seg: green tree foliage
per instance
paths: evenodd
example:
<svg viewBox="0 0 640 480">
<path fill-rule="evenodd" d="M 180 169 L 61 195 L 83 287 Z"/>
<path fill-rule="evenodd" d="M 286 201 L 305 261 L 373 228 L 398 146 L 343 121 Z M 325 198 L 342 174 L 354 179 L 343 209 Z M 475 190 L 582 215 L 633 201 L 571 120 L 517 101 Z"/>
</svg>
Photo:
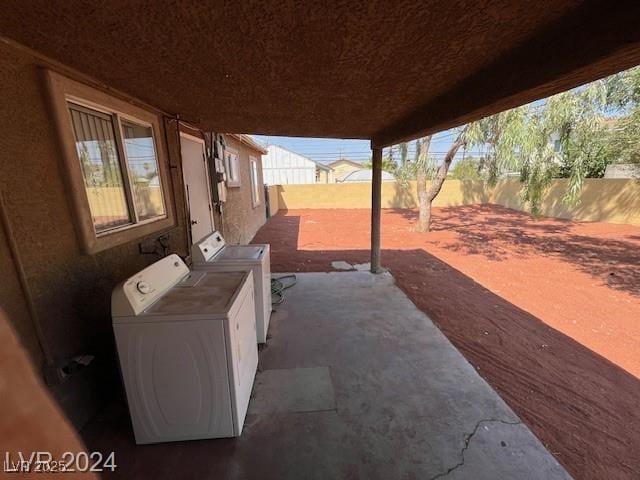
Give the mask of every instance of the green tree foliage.
<svg viewBox="0 0 640 480">
<path fill-rule="evenodd" d="M 558 144 L 559 148 L 553 158 L 557 161 L 547 167 L 548 173 L 555 176 L 564 176 L 569 178 L 569 186 L 565 196 L 565 203 L 577 203 L 584 179 L 590 176 L 603 176 L 606 166 L 611 160 L 607 154 L 608 128 L 604 116 L 607 110 L 608 86 L 607 80 L 599 80 L 579 89 L 559 94 L 549 98 L 540 113 L 535 114 L 532 123 L 539 136 L 555 134 L 559 136 Z M 537 213 L 538 201 L 537 197 L 527 198 L 532 206 L 532 212 Z M 528 180 L 525 174 L 522 179 Z"/>
<path fill-rule="evenodd" d="M 392 173 L 395 173 L 396 169 L 398 168 L 394 160 L 390 156 L 385 156 L 382 160 L 382 170 Z M 370 158 L 362 163 L 363 167 L 368 169 L 372 169 L 372 159 Z"/>
<path fill-rule="evenodd" d="M 640 163 L 640 66 L 612 76 L 607 79 L 608 87 L 608 93 L 607 104 L 613 109 L 617 109 L 621 114 L 609 121 L 610 130 L 607 144 L 608 154 L 614 163 Z"/>
<path fill-rule="evenodd" d="M 581 189 L 585 178 L 603 176 L 607 165 L 613 162 L 625 162 L 638 161 L 640 122 L 640 68 L 635 68 L 581 87 L 550 97 L 541 105 L 528 105 L 497 114 L 470 124 L 467 139 L 469 143 L 486 151 L 485 164 L 481 166 L 481 172 L 487 181 L 494 183 L 500 173 L 506 171 L 519 172 L 523 184 L 522 198 L 534 214 L 538 214 L 544 194 L 552 179 L 556 177 L 565 177 L 569 179 L 564 201 L 570 205 L 578 202 Z"/>
<path fill-rule="evenodd" d="M 479 170 L 485 180 L 494 185 L 500 172 L 517 170 L 523 158 L 529 156 L 535 148 L 536 139 L 532 138 L 530 134 L 529 113 L 528 105 L 499 113 L 469 124 L 465 138 L 468 145 L 480 147 L 484 152 Z"/>
<path fill-rule="evenodd" d="M 457 129 L 457 138 L 440 164 L 429 154 L 430 136 L 417 139 L 415 159 L 407 160 L 407 144 L 399 144 L 401 162 L 399 166 L 386 164 L 384 168 L 394 172 L 401 185 L 408 185 L 408 180 L 417 179 L 419 196 L 426 191 L 426 183 L 429 179 L 433 186 L 444 178 L 458 149 L 465 145 L 482 151 L 480 158 L 458 161 L 451 172 L 454 179 L 480 178 L 492 185 L 506 172 L 518 172 L 522 183 L 521 198 L 533 214 L 539 214 L 544 195 L 553 178 L 564 177 L 569 179 L 564 201 L 577 204 L 585 177 L 603 177 L 607 164 L 640 162 L 640 66 L 548 98 L 542 103 L 530 104 L 492 115 Z M 441 185 L 441 181 L 420 205 L 420 212 L 430 210 L 431 194 L 438 195 Z"/>
<path fill-rule="evenodd" d="M 628 115 L 619 119 L 612 125 L 609 134 L 609 140 L 607 143 L 607 154 L 609 159 L 614 163 L 640 163 L 640 108 L 636 108 Z"/>
<path fill-rule="evenodd" d="M 482 167 L 485 163 L 485 158 L 466 157 L 456 162 L 451 169 L 450 178 L 458 180 L 480 180 L 482 177 L 480 172 Z"/>
<path fill-rule="evenodd" d="M 408 144 L 407 142 L 403 142 L 399 144 L 400 158 L 400 165 L 401 167 L 406 165 L 408 160 Z"/>
</svg>

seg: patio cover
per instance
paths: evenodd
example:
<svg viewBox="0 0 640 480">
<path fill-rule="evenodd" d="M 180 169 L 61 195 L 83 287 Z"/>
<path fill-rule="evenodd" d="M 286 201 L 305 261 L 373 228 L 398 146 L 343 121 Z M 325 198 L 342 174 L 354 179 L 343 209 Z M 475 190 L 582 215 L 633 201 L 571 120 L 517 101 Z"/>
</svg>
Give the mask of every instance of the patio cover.
<svg viewBox="0 0 640 480">
<path fill-rule="evenodd" d="M 166 2 L 70 0 L 52 3 L 48 0 L 6 0 L 0 16 L 0 33 L 3 37 L 73 69 L 102 84 L 213 131 L 324 137 L 368 138 L 378 147 L 427 133 L 435 132 L 599 78 L 640 63 L 640 2 L 628 0 L 611 1 L 543 0 L 457 0 L 354 2 L 350 0 L 329 0 L 324 2 L 262 1 L 223 2 L 188 0 Z"/>
</svg>

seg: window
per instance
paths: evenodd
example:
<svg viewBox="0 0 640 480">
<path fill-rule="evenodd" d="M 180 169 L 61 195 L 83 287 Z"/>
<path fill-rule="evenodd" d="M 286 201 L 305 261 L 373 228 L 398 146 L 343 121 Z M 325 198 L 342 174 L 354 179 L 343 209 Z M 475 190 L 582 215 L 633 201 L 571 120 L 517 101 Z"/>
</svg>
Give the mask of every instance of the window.
<svg viewBox="0 0 640 480">
<path fill-rule="evenodd" d="M 56 117 L 61 137 L 66 168 L 77 215 L 78 230 L 83 249 L 89 254 L 128 242 L 175 224 L 168 197 L 169 191 L 162 146 L 158 141 L 161 126 L 157 115 L 109 96 L 101 92 L 49 71 L 49 80 Z"/>
<path fill-rule="evenodd" d="M 550 141 L 552 144 L 552 146 L 554 153 L 561 153 L 562 147 L 562 141 L 559 134 L 554 132 L 550 136 Z"/>
<path fill-rule="evenodd" d="M 227 177 L 227 187 L 240 187 L 241 183 L 240 178 L 240 173 L 238 153 L 233 150 L 227 149 L 225 151 L 225 165 Z"/>
<path fill-rule="evenodd" d="M 124 151 L 127 162 L 126 166 L 131 186 L 131 194 L 137 221 L 144 221 L 165 215 L 164 200 L 159 178 L 160 174 L 154 140 L 152 127 L 138 124 L 124 119 L 121 123 Z"/>
<path fill-rule="evenodd" d="M 159 170 L 153 135 L 151 127 L 143 125 L 79 105 L 68 101 L 75 140 L 75 144 L 83 175 L 85 188 L 96 234 L 102 234 L 112 229 L 165 216 L 164 198 L 159 181 Z M 121 130 L 120 142 L 123 146 L 123 159 L 118 150 L 116 138 Z"/>
<path fill-rule="evenodd" d="M 260 205 L 261 193 L 261 187 L 259 179 L 259 173 L 257 164 L 257 160 L 253 157 L 250 157 L 250 171 L 251 179 L 252 195 L 252 199 L 253 207 Z"/>
<path fill-rule="evenodd" d="M 554 141 L 554 152 L 556 153 L 560 153 L 562 149 L 562 143 L 560 139 Z"/>
</svg>

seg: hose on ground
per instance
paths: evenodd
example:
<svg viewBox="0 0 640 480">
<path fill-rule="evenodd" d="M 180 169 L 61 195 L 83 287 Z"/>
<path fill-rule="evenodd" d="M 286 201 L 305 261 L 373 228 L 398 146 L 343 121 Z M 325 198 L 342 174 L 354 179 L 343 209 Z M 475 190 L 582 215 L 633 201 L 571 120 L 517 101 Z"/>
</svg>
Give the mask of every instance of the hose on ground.
<svg viewBox="0 0 640 480">
<path fill-rule="evenodd" d="M 293 287 L 297 282 L 297 277 L 293 274 L 277 277 L 272 277 L 271 280 L 272 305 L 280 305 L 284 300 L 284 291 L 289 288 Z"/>
</svg>

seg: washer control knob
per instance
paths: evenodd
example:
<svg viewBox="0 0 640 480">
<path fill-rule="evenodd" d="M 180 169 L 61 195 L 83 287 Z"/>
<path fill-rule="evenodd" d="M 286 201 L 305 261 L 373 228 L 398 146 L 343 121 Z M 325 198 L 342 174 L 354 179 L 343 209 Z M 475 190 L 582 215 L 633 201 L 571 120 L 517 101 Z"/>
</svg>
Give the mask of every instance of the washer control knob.
<svg viewBox="0 0 640 480">
<path fill-rule="evenodd" d="M 145 294 L 149 293 L 151 289 L 150 285 L 147 282 L 143 281 L 139 281 L 136 285 L 137 289 L 140 293 Z"/>
</svg>

